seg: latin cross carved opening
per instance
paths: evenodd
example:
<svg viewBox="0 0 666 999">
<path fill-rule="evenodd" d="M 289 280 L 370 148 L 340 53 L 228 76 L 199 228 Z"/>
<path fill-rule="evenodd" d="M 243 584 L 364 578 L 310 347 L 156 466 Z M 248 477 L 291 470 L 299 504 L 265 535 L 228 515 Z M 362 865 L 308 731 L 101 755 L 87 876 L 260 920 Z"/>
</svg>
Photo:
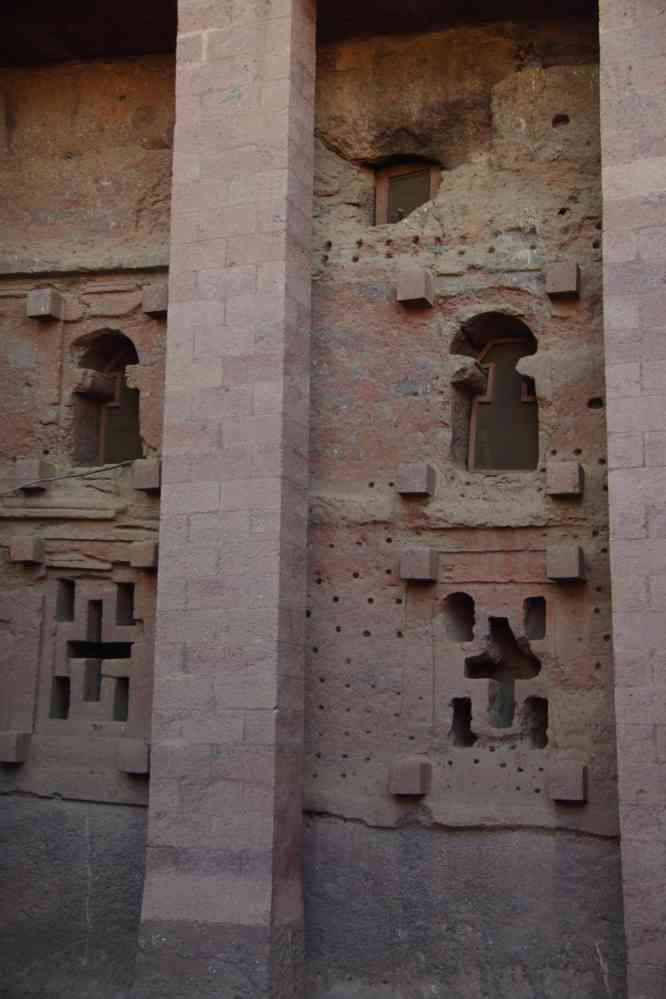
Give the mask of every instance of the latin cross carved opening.
<svg viewBox="0 0 666 999">
<path fill-rule="evenodd" d="M 540 660 L 516 640 L 507 617 L 489 617 L 490 632 L 486 648 L 481 654 L 466 658 L 465 663 L 465 676 L 472 679 L 485 679 L 489 681 L 488 719 L 495 729 L 509 728 L 514 724 L 515 708 L 515 683 L 517 679 L 530 679 L 537 676 L 541 668 Z"/>
<path fill-rule="evenodd" d="M 103 640 L 105 604 L 101 599 L 89 599 L 87 604 L 82 638 L 68 640 L 66 644 L 66 668 L 53 677 L 50 717 L 64 719 L 77 715 L 94 719 L 127 722 L 129 710 L 129 674 L 133 643 L 129 641 L 107 641 Z M 117 589 L 115 624 L 133 625 L 133 586 L 120 584 Z M 63 579 L 60 584 L 56 614 L 58 620 L 73 621 L 74 599 L 74 583 Z"/>
</svg>

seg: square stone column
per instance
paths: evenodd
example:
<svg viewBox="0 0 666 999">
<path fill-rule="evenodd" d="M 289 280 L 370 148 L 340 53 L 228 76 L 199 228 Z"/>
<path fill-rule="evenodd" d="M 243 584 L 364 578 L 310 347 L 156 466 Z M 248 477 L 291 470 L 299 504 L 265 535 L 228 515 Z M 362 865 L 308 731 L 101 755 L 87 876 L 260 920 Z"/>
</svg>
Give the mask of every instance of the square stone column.
<svg viewBox="0 0 666 999">
<path fill-rule="evenodd" d="M 302 752 L 309 389 L 310 265 L 313 159 L 314 0 L 180 0 L 161 525 L 148 843 L 136 996 L 253 999 L 301 995 L 303 917 L 301 869 Z"/>
<path fill-rule="evenodd" d="M 604 218 L 604 289 L 614 661 L 622 857 L 629 999 L 655 999 L 666 994 L 666 297 L 666 9 L 654 0 L 601 0 L 601 88 Z"/>
</svg>

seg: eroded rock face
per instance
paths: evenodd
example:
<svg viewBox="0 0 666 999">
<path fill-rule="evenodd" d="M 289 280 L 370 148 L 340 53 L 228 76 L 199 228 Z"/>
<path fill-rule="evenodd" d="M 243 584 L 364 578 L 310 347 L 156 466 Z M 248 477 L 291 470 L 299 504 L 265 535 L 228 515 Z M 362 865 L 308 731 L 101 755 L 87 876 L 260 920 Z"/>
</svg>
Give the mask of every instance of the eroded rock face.
<svg viewBox="0 0 666 999">
<path fill-rule="evenodd" d="M 598 74 L 595 46 L 586 22 L 457 26 L 423 35 L 360 38 L 323 45 L 319 57 L 316 173 L 311 448 L 311 577 L 308 625 L 306 806 L 310 811 L 386 830 L 412 823 L 427 826 L 519 826 L 579 831 L 612 837 L 617 831 L 614 739 L 611 712 L 610 626 L 601 290 Z M 484 348 L 468 337 L 476 318 L 495 314 L 528 328 L 537 351 L 519 360 L 518 371 L 538 403 L 539 461 L 534 471 L 481 472 L 467 467 L 473 407 L 487 389 L 483 376 L 462 387 L 451 377 Z M 481 978 L 465 984 L 429 954 L 410 982 L 393 980 L 384 967 L 359 960 L 350 981 L 325 937 L 316 937 L 316 995 L 413 996 L 434 979 L 465 996 L 486 994 L 476 956 L 467 955 Z M 374 226 L 374 165 L 415 156 L 438 161 L 443 169 L 437 196 L 397 224 Z M 585 805 L 563 810 L 548 797 L 547 768 L 562 755 L 589 769 L 589 798 Z M 396 759 L 415 756 L 433 765 L 428 794 L 412 802 L 389 795 L 386 777 Z M 547 549 L 578 544 L 584 551 L 587 583 L 557 584 L 546 578 Z M 434 307 L 405 308 L 396 301 L 397 274 L 416 267 L 434 278 Z M 583 497 L 555 497 L 546 494 L 546 465 L 558 461 L 579 462 L 585 474 Z M 400 497 L 395 487 L 400 464 L 424 462 L 436 469 L 433 497 Z M 580 297 L 547 296 L 544 273 L 551 261 L 575 260 L 582 270 Z M 400 551 L 416 549 L 438 559 L 436 583 L 406 582 L 400 578 Z M 450 598 L 462 596 L 472 609 L 472 633 L 461 638 L 446 619 Z M 525 672 L 494 653 L 501 628 L 535 667 Z M 345 834 L 332 818 L 325 863 L 332 869 Z M 556 993 L 577 989 L 562 968 L 537 986 Z M 582 971 L 591 994 L 605 994 L 597 968 Z M 536 986 L 509 979 L 495 990 L 528 994 Z M 314 912 L 326 874 L 310 874 Z M 582 901 L 576 918 L 586 925 L 594 893 Z M 459 901 L 452 897 L 448 914 L 454 923 L 462 917 Z M 374 878 L 374 846 L 363 862 Z M 413 898 L 415 919 L 421 918 L 418 890 Z M 419 875 L 424 859 L 411 855 Z M 360 940 L 365 913 L 357 913 Z M 536 948 L 527 961 L 541 964 Z M 542 615 L 535 631 L 533 607 Z"/>
<path fill-rule="evenodd" d="M 168 260 L 169 209 L 174 108 L 174 58 L 170 54 L 123 60 L 109 60 L 20 69 L 0 69 L 0 186 L 12 196 L 2 200 L 0 227 L 11 236 L 0 252 L 0 271 L 7 273 L 43 272 L 165 265 Z"/>
</svg>

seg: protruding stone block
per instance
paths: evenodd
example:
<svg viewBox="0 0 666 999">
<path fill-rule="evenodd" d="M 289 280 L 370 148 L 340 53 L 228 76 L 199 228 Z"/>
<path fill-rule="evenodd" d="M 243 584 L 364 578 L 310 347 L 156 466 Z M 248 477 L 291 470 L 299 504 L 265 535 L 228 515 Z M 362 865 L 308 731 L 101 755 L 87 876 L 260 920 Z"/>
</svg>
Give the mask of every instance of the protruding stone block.
<svg viewBox="0 0 666 999">
<path fill-rule="evenodd" d="M 547 769 L 546 781 L 547 793 L 551 800 L 564 803 L 575 803 L 584 804 L 587 800 L 587 767 L 573 760 L 560 760 L 551 762 Z"/>
<path fill-rule="evenodd" d="M 48 484 L 45 480 L 52 478 L 55 474 L 54 466 L 50 463 L 37 458 L 23 458 L 16 461 L 15 470 L 15 479 L 17 488 L 24 492 L 37 492 L 48 489 Z"/>
<path fill-rule="evenodd" d="M 429 761 L 421 757 L 406 757 L 397 760 L 392 764 L 389 776 L 389 793 L 396 796 L 423 796 L 428 794 L 431 786 L 432 767 Z"/>
<path fill-rule="evenodd" d="M 404 549 L 401 555 L 400 564 L 400 576 L 403 580 L 415 582 L 435 582 L 437 578 L 437 552 L 431 548 L 423 547 Z"/>
<path fill-rule="evenodd" d="M 404 305 L 423 306 L 432 307 L 434 303 L 434 295 L 432 278 L 429 272 L 424 269 L 417 268 L 399 272 L 397 283 L 397 301 Z"/>
<path fill-rule="evenodd" d="M 0 763 L 9 764 L 17 764 L 25 762 L 28 757 L 31 739 L 31 733 L 27 732 L 13 731 L 7 730 L 5 731 L 0 731 Z"/>
<path fill-rule="evenodd" d="M 142 303 L 143 312 L 152 316 L 166 316 L 168 309 L 168 286 L 166 282 L 159 282 L 143 286 L 142 292 L 143 296 Z"/>
<path fill-rule="evenodd" d="M 24 538 L 19 538 L 10 544 L 10 562 L 32 564 L 39 564 L 44 562 L 45 556 L 45 548 L 44 543 L 41 539 L 28 537 Z"/>
<path fill-rule="evenodd" d="M 117 752 L 117 769 L 127 774 L 140 775 L 148 775 L 150 767 L 149 745 L 145 740 L 128 738 L 120 740 Z"/>
<path fill-rule="evenodd" d="M 117 394 L 118 384 L 117 376 L 89 369 L 79 369 L 77 382 L 72 390 L 77 394 L 99 402 L 110 402 L 115 400 Z"/>
<path fill-rule="evenodd" d="M 455 389 L 463 392 L 470 397 L 486 394 L 488 386 L 488 371 L 482 367 L 474 358 L 469 358 L 458 355 L 451 355 L 450 361 L 451 369 L 451 384 Z"/>
<path fill-rule="evenodd" d="M 581 496 L 583 492 L 583 470 L 581 465 L 574 461 L 562 461 L 558 462 L 549 462 L 547 468 L 546 491 L 549 496 L 560 497 L 566 497 Z"/>
<path fill-rule="evenodd" d="M 133 482 L 134 489 L 142 491 L 152 492 L 159 491 L 161 484 L 161 462 L 157 459 L 139 459 L 134 461 L 132 468 Z"/>
<path fill-rule="evenodd" d="M 399 466 L 397 481 L 397 490 L 399 494 L 406 496 L 433 496 L 435 489 L 435 472 L 432 466 L 426 463 L 404 463 Z"/>
<path fill-rule="evenodd" d="M 133 542 L 130 546 L 130 565 L 135 568 L 150 569 L 156 569 L 158 564 L 158 543 L 150 541 Z"/>
<path fill-rule="evenodd" d="M 566 582 L 581 581 L 585 579 L 585 566 L 583 552 L 580 546 L 575 545 L 549 546 L 546 553 L 546 576 L 553 581 Z"/>
<path fill-rule="evenodd" d="M 64 316 L 64 297 L 53 288 L 44 288 L 42 289 L 33 289 L 28 293 L 26 310 L 28 318 L 32 318 L 46 321 L 59 320 Z"/>
<path fill-rule="evenodd" d="M 580 269 L 577 262 L 569 260 L 549 265 L 546 271 L 546 292 L 550 297 L 563 298 L 577 298 L 580 294 Z"/>
</svg>

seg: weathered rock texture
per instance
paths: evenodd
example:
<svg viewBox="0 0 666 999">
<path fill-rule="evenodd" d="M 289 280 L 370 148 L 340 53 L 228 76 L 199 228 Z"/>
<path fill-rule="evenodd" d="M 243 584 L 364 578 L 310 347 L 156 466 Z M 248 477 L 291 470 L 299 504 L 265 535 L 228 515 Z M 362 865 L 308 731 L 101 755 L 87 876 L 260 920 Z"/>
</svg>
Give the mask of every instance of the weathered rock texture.
<svg viewBox="0 0 666 999">
<path fill-rule="evenodd" d="M 146 809 L 16 797 L 2 800 L 2 821 L 0 825 L 0 929 L 2 934 L 3 994 L 8 999 L 59 999 L 66 996 L 78 999 L 127 999 L 133 982 L 143 879 Z"/>
<path fill-rule="evenodd" d="M 619 897 L 615 747 L 613 728 L 601 295 L 598 74 L 593 35 L 585 21 L 525 27 L 506 24 L 452 28 L 417 37 L 375 37 L 325 44 L 318 57 L 311 464 L 312 468 L 306 736 L 306 809 L 329 817 L 326 866 L 307 869 L 312 910 L 321 913 L 331 893 L 345 897 L 345 931 L 357 943 L 353 969 L 345 968 L 342 942 L 318 930 L 309 938 L 313 996 L 420 995 L 435 981 L 462 995 L 606 993 L 604 965 L 611 950 L 620 960 L 612 973 L 612 995 L 622 996 L 621 934 L 603 944 L 600 963 L 591 936 L 574 961 L 552 965 L 534 980 L 499 956 L 493 986 L 470 940 L 438 960 L 430 943 L 413 943 L 420 957 L 398 978 L 388 940 L 370 940 L 368 912 L 335 890 L 359 864 L 372 885 L 386 871 L 385 850 L 408 849 L 410 911 L 419 922 L 423 884 L 430 883 L 429 852 L 459 858 L 443 827 L 513 827 L 553 829 L 556 854 L 578 863 L 569 829 L 610 839 L 587 841 L 584 849 L 611 859 L 613 906 Z M 520 318 L 536 339 L 536 353 L 519 361 L 519 371 L 534 380 L 539 409 L 539 463 L 536 471 L 488 473 L 466 469 L 470 398 L 463 378 L 452 386 L 451 377 L 475 354 L 472 318 L 488 313 Z M 374 165 L 409 155 L 427 157 L 443 166 L 439 195 L 397 225 L 373 226 Z M 388 777 L 396 761 L 413 755 L 432 763 L 431 791 L 412 800 L 389 794 Z M 562 805 L 548 797 L 548 771 L 563 760 L 589 774 L 586 803 Z M 398 275 L 408 268 L 426 269 L 434 276 L 435 306 L 406 310 L 395 303 Z M 547 551 L 582 548 L 587 582 L 553 582 L 547 578 Z M 425 462 L 435 470 L 435 494 L 406 498 L 395 490 L 401 464 Z M 575 461 L 585 469 L 582 495 L 548 496 L 546 465 Z M 545 273 L 551 264 L 570 261 L 581 266 L 580 297 L 547 296 Z M 436 553 L 435 583 L 430 570 L 401 580 L 401 551 Z M 440 902 L 455 935 L 466 918 L 462 893 L 442 888 Z M 587 934 L 597 903 L 591 881 L 568 916 Z M 511 690 L 496 687 L 490 664 L 499 651 L 516 675 Z M 381 837 L 374 829 L 400 828 L 414 821 L 431 830 L 414 836 L 428 848 L 410 850 L 408 832 Z M 460 848 L 461 878 L 473 878 L 473 865 Z M 505 836 L 495 862 L 504 867 L 503 851 L 522 848 Z M 523 842 L 538 855 L 541 834 L 525 833 Z M 541 965 L 536 939 L 526 963 Z M 475 967 L 464 984 L 453 969 Z M 494 905 L 505 894 L 491 878 Z M 502 717 L 505 695 L 516 709 Z"/>
<path fill-rule="evenodd" d="M 73 39 L 78 11 L 33 3 L 34 36 L 20 10 L 0 40 L 0 218 L 1 439 L 0 444 L 0 786 L 8 865 L 2 941 L 5 995 L 206 999 L 417 999 L 442 992 L 470 999 L 625 997 L 611 634 L 602 297 L 597 15 L 580 0 L 550 4 L 548 20 L 525 1 L 467 3 L 322 1 L 313 126 L 313 4 L 305 0 L 181 0 L 177 61 L 173 56 L 173 3 L 143 5 L 132 38 L 118 29 L 127 0 L 103 0 Z M 606 220 L 606 336 L 611 450 L 622 830 L 630 954 L 630 999 L 657 999 L 664 990 L 662 863 L 662 484 L 662 154 L 663 14 L 651 0 L 603 1 L 603 77 Z M 518 366 L 527 403 L 538 406 L 538 464 L 532 471 L 471 471 L 467 464 L 475 409 L 493 388 L 479 351 L 495 329 L 525 333 Z M 126 366 L 127 388 L 139 392 L 140 465 L 78 466 L 89 415 L 117 389 L 113 369 L 90 362 L 90 346 L 107 333 L 122 334 L 138 357 Z M 416 157 L 442 169 L 437 196 L 396 225 L 374 225 L 375 169 Z M 133 980 L 149 774 L 151 807 L 137 979 Z"/>
<path fill-rule="evenodd" d="M 306 995 L 328 999 L 418 999 L 427 994 L 488 999 L 561 999 L 571 996 L 599 999 L 624 996 L 623 940 L 619 852 L 614 842 L 562 833 L 555 836 L 530 830 L 496 831 L 429 829 L 410 824 L 399 830 L 380 830 L 327 817 L 312 817 L 306 824 L 306 914 L 309 950 Z"/>
<path fill-rule="evenodd" d="M 169 208 L 173 119 L 173 57 L 165 55 L 123 60 L 110 60 L 16 69 L 0 69 L 0 187 L 11 194 L 0 202 L 0 228 L 12 238 L 1 240 L 0 271 L 5 273 L 85 271 L 142 266 L 164 266 L 168 261 Z"/>
</svg>

